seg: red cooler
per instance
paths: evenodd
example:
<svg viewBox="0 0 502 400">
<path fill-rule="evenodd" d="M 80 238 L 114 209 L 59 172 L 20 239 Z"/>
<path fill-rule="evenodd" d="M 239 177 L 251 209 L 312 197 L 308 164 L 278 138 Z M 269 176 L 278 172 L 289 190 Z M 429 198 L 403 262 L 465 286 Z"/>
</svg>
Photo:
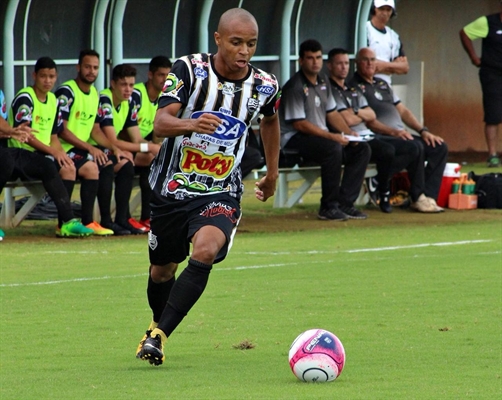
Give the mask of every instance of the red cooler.
<svg viewBox="0 0 502 400">
<path fill-rule="evenodd" d="M 441 185 L 437 201 L 437 204 L 441 207 L 447 207 L 448 205 L 449 194 L 451 193 L 451 187 L 454 180 L 460 178 L 460 171 L 461 167 L 460 164 L 454 163 L 447 163 L 444 171 Z"/>
</svg>

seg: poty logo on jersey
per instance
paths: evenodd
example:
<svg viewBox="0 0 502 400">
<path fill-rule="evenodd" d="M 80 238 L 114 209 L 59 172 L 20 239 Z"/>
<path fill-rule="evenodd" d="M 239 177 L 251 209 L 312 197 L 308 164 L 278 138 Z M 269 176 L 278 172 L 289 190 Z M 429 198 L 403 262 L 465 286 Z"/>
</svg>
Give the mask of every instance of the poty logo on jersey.
<svg viewBox="0 0 502 400">
<path fill-rule="evenodd" d="M 206 79 L 208 75 L 208 73 L 203 69 L 199 67 L 196 67 L 194 70 L 194 74 L 197 79 Z"/>
<path fill-rule="evenodd" d="M 234 215 L 236 208 L 228 206 L 227 204 L 212 202 L 200 213 L 201 216 L 211 218 L 219 215 L 223 215 L 230 219 L 232 223 L 235 223 L 237 220 Z"/>
<path fill-rule="evenodd" d="M 218 139 L 229 140 L 235 140 L 241 137 L 246 131 L 246 126 L 243 122 L 236 118 L 230 115 L 226 115 L 220 112 L 214 111 L 197 111 L 192 114 L 191 118 L 195 119 L 199 118 L 202 114 L 209 113 L 214 115 L 221 119 L 222 123 L 218 127 L 214 133 L 210 136 Z"/>
<path fill-rule="evenodd" d="M 86 121 L 94 117 L 94 114 L 89 114 L 84 111 L 77 111 L 75 115 L 75 117 L 77 120 Z"/>
<path fill-rule="evenodd" d="M 45 118 L 39 115 L 37 115 L 36 114 L 34 123 L 41 125 L 45 125 L 51 122 L 52 120 L 52 118 Z"/>
<path fill-rule="evenodd" d="M 113 112 L 113 110 L 111 104 L 105 103 L 103 104 L 101 104 L 99 108 L 98 113 L 101 118 L 106 118 L 111 116 Z"/>
<path fill-rule="evenodd" d="M 31 121 L 32 117 L 31 118 L 32 109 L 26 105 L 21 105 L 18 109 L 15 116 L 15 120 L 20 123 L 22 120 L 26 120 Z"/>
<path fill-rule="evenodd" d="M 260 85 L 256 87 L 256 91 L 261 94 L 266 95 L 271 95 L 273 94 L 275 90 L 273 86 Z"/>
<path fill-rule="evenodd" d="M 183 171 L 184 172 L 189 174 L 194 172 L 211 176 L 218 180 L 227 177 L 234 164 L 234 156 L 226 156 L 221 153 L 216 153 L 212 155 L 208 155 L 201 151 L 186 146 L 182 151 L 182 159 L 180 164 Z"/>
</svg>

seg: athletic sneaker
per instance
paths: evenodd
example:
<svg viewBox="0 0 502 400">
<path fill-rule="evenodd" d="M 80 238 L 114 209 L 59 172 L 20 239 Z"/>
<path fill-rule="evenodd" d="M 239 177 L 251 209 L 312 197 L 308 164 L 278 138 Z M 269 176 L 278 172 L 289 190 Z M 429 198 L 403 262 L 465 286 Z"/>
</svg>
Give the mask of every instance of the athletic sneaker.
<svg viewBox="0 0 502 400">
<path fill-rule="evenodd" d="M 128 221 L 129 224 L 134 228 L 139 230 L 143 233 L 148 233 L 149 229 L 150 228 L 145 227 L 142 223 L 133 218 L 129 218 Z"/>
<path fill-rule="evenodd" d="M 380 197 L 379 204 L 378 204 L 382 212 L 387 213 L 391 213 L 392 211 L 392 207 L 390 203 L 390 192 L 385 192 L 387 193 L 380 193 Z"/>
<path fill-rule="evenodd" d="M 136 358 L 141 358 L 140 353 L 142 348 L 145 341 L 150 335 L 152 331 L 151 329 L 148 329 L 143 337 L 139 343 L 139 344 L 136 351 Z"/>
<path fill-rule="evenodd" d="M 139 223 L 141 224 L 149 230 L 150 230 L 151 226 L 150 228 L 150 219 L 145 219 L 147 220 L 140 220 Z"/>
<path fill-rule="evenodd" d="M 368 215 L 364 213 L 358 209 L 352 206 L 340 206 L 340 210 L 350 219 L 357 219 L 361 220 L 363 219 L 367 219 Z"/>
<path fill-rule="evenodd" d="M 131 231 L 125 227 L 119 224 L 111 222 L 112 223 L 107 223 L 103 224 L 104 227 L 113 232 L 112 234 L 116 236 L 123 236 L 130 235 Z"/>
<path fill-rule="evenodd" d="M 142 360 L 147 360 L 153 365 L 158 366 L 162 364 L 165 358 L 163 351 L 163 346 L 161 336 L 157 334 L 155 337 L 148 336 L 144 341 L 141 349 L 138 354 Z"/>
<path fill-rule="evenodd" d="M 93 230 L 93 235 L 102 236 L 109 236 L 114 234 L 114 231 L 110 229 L 105 228 L 95 221 L 93 221 L 93 222 L 85 226 L 88 228 L 92 230 Z"/>
<path fill-rule="evenodd" d="M 56 237 L 84 237 L 92 235 L 94 233 L 93 229 L 89 228 L 85 226 L 77 219 L 72 219 L 64 223 L 63 223 L 61 227 L 56 228 Z"/>
<path fill-rule="evenodd" d="M 487 161 L 488 167 L 492 168 L 496 168 L 500 166 L 500 159 L 497 154 L 492 154 L 494 155 L 490 155 Z"/>
<path fill-rule="evenodd" d="M 332 207 L 334 208 L 326 209 L 321 209 L 318 214 L 318 219 L 323 220 L 344 221 L 346 221 L 348 218 L 346 214 L 336 207 Z"/>
<path fill-rule="evenodd" d="M 369 178 L 365 178 L 365 184 L 368 195 L 371 203 L 376 206 L 379 205 L 378 181 L 373 177 Z"/>
<path fill-rule="evenodd" d="M 412 202 L 410 206 L 410 208 L 416 211 L 424 213 L 437 213 L 442 211 L 440 210 L 439 210 L 437 205 L 435 206 L 431 202 L 428 197 L 427 197 L 423 194 L 421 194 L 417 200 L 416 202 Z"/>
<path fill-rule="evenodd" d="M 2 241 L 5 236 L 5 235 L 4 231 L 0 229 L 0 241 Z"/>
<path fill-rule="evenodd" d="M 138 229 L 133 226 L 127 221 L 116 221 L 116 225 L 118 225 L 124 229 L 126 229 L 130 234 L 137 235 L 144 234 L 147 233 L 142 230 Z"/>
</svg>

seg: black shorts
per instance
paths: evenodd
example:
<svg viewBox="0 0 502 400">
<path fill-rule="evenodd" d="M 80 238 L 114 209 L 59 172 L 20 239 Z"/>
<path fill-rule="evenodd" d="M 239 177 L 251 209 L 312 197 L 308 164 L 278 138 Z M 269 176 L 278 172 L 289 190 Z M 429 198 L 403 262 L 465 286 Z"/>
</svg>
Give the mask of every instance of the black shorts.
<svg viewBox="0 0 502 400">
<path fill-rule="evenodd" d="M 498 70 L 491 68 L 481 67 L 479 73 L 483 96 L 484 121 L 486 124 L 495 125 L 502 123 L 502 70 Z"/>
<path fill-rule="evenodd" d="M 15 180 L 19 178 L 24 181 L 35 180 L 47 180 L 59 175 L 58 170 L 59 172 L 60 167 L 53 157 L 38 152 L 34 152 L 20 148 L 7 148 L 2 150 L 5 151 L 14 162 L 14 168 L 9 180 Z"/>
<path fill-rule="evenodd" d="M 93 158 L 89 152 L 85 150 L 74 147 L 67 151 L 68 156 L 72 159 L 75 165 L 77 172 L 86 162 L 90 161 L 94 162 Z M 105 153 L 112 162 L 114 166 L 117 162 L 116 156 L 108 149 L 104 148 L 100 146 L 96 146 Z M 99 170 L 105 167 L 98 164 Z"/>
<path fill-rule="evenodd" d="M 149 233 L 149 253 L 151 265 L 165 265 L 171 262 L 180 263 L 189 256 L 191 238 L 201 227 L 209 225 L 219 228 L 225 235 L 227 240 L 225 245 L 220 250 L 214 262 L 216 263 L 222 261 L 228 253 L 241 216 L 240 202 L 227 194 L 215 194 L 197 197 L 193 199 L 179 200 L 152 195 L 151 208 L 151 229 Z"/>
</svg>

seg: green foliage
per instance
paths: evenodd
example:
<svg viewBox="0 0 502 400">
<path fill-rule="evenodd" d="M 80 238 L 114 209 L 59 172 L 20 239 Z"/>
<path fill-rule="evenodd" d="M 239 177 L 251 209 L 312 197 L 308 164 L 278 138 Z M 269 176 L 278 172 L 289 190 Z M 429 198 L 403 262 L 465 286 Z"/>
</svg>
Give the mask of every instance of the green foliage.
<svg viewBox="0 0 502 400">
<path fill-rule="evenodd" d="M 125 399 L 166 398 L 189 399 L 364 399 L 499 398 L 501 394 L 501 349 L 502 225 L 500 212 L 487 219 L 472 218 L 469 222 L 428 225 L 413 224 L 370 226 L 352 220 L 347 226 L 317 222 L 327 228 L 300 232 L 238 234 L 228 259 L 214 267 L 207 290 L 167 343 L 165 364 L 157 368 L 134 358 L 136 347 L 149 322 L 150 313 L 145 294 L 148 264 L 146 237 L 9 241 L 0 244 L 1 258 L 0 274 L 1 362 L 0 393 L 1 399 Z M 290 344 L 301 331 L 317 327 L 331 330 L 343 341 L 347 354 L 347 367 L 334 383 L 308 385 L 295 379 L 286 360 Z"/>
</svg>

